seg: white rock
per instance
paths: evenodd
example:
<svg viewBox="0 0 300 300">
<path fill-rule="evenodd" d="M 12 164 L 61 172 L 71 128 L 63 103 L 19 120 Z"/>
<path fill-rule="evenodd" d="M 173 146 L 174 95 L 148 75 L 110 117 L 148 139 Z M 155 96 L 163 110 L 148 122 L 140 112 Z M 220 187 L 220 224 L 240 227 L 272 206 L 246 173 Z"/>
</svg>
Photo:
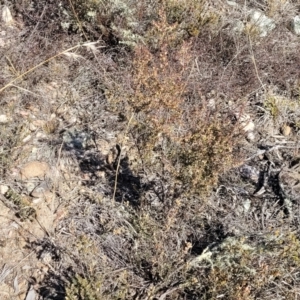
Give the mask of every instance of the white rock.
<svg viewBox="0 0 300 300">
<path fill-rule="evenodd" d="M 33 204 L 37 204 L 41 202 L 42 202 L 43 199 L 41 198 L 33 198 L 32 201 Z"/>
<path fill-rule="evenodd" d="M 208 102 L 208 107 L 213 110 L 216 108 L 216 103 L 215 99 L 211 98 L 213 99 L 209 99 Z"/>
<path fill-rule="evenodd" d="M 87 14 L 87 16 L 91 18 L 95 18 L 97 14 L 97 12 L 95 11 L 88 11 Z"/>
<path fill-rule="evenodd" d="M 6 25 L 11 26 L 9 25 L 13 25 L 14 21 L 12 17 L 12 15 L 8 7 L 6 6 L 4 6 L 2 10 L 2 20 L 5 24 Z"/>
<path fill-rule="evenodd" d="M 253 131 L 252 131 L 248 133 L 247 136 L 247 140 L 250 141 L 254 141 L 255 139 L 255 135 Z"/>
<path fill-rule="evenodd" d="M 228 1 L 230 0 L 226 1 L 228 5 L 233 6 L 237 6 L 238 4 L 234 1 Z"/>
<path fill-rule="evenodd" d="M 244 212 L 248 212 L 251 206 L 251 201 L 248 199 L 247 199 L 243 202 Z"/>
<path fill-rule="evenodd" d="M 241 124 L 242 126 L 244 131 L 246 132 L 250 132 L 254 131 L 255 127 L 255 125 L 253 121 L 251 120 L 251 116 L 247 114 L 243 114 L 240 118 Z"/>
<path fill-rule="evenodd" d="M 29 135 L 25 137 L 22 141 L 24 143 L 28 142 L 31 138 L 31 135 Z"/>
<path fill-rule="evenodd" d="M 276 26 L 274 21 L 270 18 L 269 18 L 260 11 L 256 10 L 253 10 L 250 15 L 250 23 L 258 28 L 260 32 L 260 36 L 263 37 L 267 36 L 267 34 L 271 32 Z"/>
<path fill-rule="evenodd" d="M 255 125 L 253 121 L 251 119 L 244 128 L 245 133 L 246 132 L 250 132 L 254 130 L 255 129 Z"/>
<path fill-rule="evenodd" d="M 70 28 L 71 24 L 70 22 L 61 22 L 61 26 L 64 30 L 68 30 Z"/>
<path fill-rule="evenodd" d="M 0 185 L 0 194 L 4 195 L 9 189 L 9 187 L 5 185 Z"/>
<path fill-rule="evenodd" d="M 298 15 L 294 17 L 290 22 L 289 27 L 292 32 L 297 35 L 300 35 L 300 16 Z"/>
<path fill-rule="evenodd" d="M 34 155 L 35 154 L 38 152 L 38 148 L 37 147 L 33 147 L 31 151 Z"/>
<path fill-rule="evenodd" d="M 33 132 L 37 130 L 37 127 L 32 123 L 30 123 L 29 126 L 29 130 Z"/>
<path fill-rule="evenodd" d="M 7 116 L 5 115 L 0 115 L 0 124 L 5 124 L 9 122 L 7 121 L 9 121 Z"/>
<path fill-rule="evenodd" d="M 38 132 L 36 135 L 37 138 L 47 138 L 47 135 L 41 132 Z"/>
</svg>

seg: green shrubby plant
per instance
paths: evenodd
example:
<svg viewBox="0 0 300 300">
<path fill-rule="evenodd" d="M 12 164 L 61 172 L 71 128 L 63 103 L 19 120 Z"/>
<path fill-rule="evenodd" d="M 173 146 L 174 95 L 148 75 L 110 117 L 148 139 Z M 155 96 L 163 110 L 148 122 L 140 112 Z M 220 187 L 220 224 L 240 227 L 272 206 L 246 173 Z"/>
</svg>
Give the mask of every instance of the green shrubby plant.
<svg viewBox="0 0 300 300">
<path fill-rule="evenodd" d="M 202 29 L 207 25 L 212 26 L 217 25 L 220 20 L 221 15 L 216 8 L 215 10 L 211 1 L 200 0 L 200 1 L 193 0 L 189 1 L 179 0 L 165 0 L 165 8 L 167 16 L 167 19 L 170 24 L 175 23 L 179 23 L 179 32 L 183 31 L 190 36 L 198 36 Z"/>
<path fill-rule="evenodd" d="M 275 126 L 281 129 L 282 132 L 283 127 L 287 125 L 294 128 L 298 131 L 299 127 L 299 114 L 300 108 L 298 99 L 291 99 L 283 95 L 280 95 L 269 89 L 266 94 L 265 101 L 264 99 L 263 107 L 266 111 L 266 118 L 270 118 L 270 123 L 272 123 L 273 127 Z"/>
<path fill-rule="evenodd" d="M 102 283 L 100 279 L 97 279 L 85 278 L 77 274 L 78 275 L 75 275 L 70 284 L 66 289 L 66 293 L 65 300 L 98 300 L 102 299 L 103 295 L 101 295 L 101 287 Z"/>
<path fill-rule="evenodd" d="M 190 267 L 195 269 L 206 268 L 206 277 L 202 278 L 205 283 L 199 277 L 199 288 L 204 284 L 207 288 L 206 292 L 198 299 L 213 299 L 225 294 L 227 299 L 262 299 L 267 297 L 268 290 L 273 286 L 281 283 L 282 280 L 286 280 L 290 286 L 283 290 L 281 294 L 288 295 L 292 295 L 292 285 L 299 283 L 296 278 L 292 279 L 294 274 L 299 270 L 299 240 L 296 234 L 290 233 L 284 236 L 276 231 L 258 239 L 247 237 L 228 237 L 219 245 L 206 250 L 200 256 L 193 259 L 190 263 Z M 291 274 L 291 279 L 286 278 L 287 273 Z"/>
</svg>

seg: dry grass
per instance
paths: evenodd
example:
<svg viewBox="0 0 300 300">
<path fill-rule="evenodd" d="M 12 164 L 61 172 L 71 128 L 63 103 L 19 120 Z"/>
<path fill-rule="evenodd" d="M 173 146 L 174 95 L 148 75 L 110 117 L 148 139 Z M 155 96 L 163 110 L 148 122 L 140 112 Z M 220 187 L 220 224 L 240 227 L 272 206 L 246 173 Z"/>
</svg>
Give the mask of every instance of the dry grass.
<svg viewBox="0 0 300 300">
<path fill-rule="evenodd" d="M 282 126 L 289 125 L 293 130 L 289 143 L 298 142 L 299 122 L 299 40 L 286 28 L 286 18 L 300 8 L 288 1 L 247 1 L 247 10 L 244 5 L 231 6 L 220 1 L 167 0 L 163 1 L 99 1 L 63 0 L 60 5 L 46 1 L 32 2 L 12 1 L 9 8 L 16 23 L 11 27 L 1 24 L 0 32 L 4 31 L 7 44 L 0 49 L 0 101 L 4 112 L 11 119 L 7 125 L 0 125 L 0 165 L 1 183 L 21 191 L 26 190 L 26 184 L 11 175 L 20 164 L 34 159 L 46 161 L 53 167 L 53 178 L 49 179 L 55 187 L 55 227 L 44 238 L 28 240 L 28 246 L 47 268 L 43 277 L 36 276 L 36 288 L 42 299 L 90 300 L 107 299 L 297 299 L 299 295 L 299 222 L 297 201 L 292 202 L 293 214 L 286 214 L 284 195 L 278 182 L 279 170 L 285 162 L 292 168 L 297 162 L 297 151 L 293 149 L 274 154 L 268 152 L 268 143 L 276 143 Z M 274 19 L 277 27 L 265 37 L 261 37 L 255 26 L 249 22 L 249 8 L 261 10 Z M 260 168 L 260 182 L 256 185 L 240 178 L 237 167 L 259 148 L 265 149 L 265 155 L 255 155 L 249 164 Z M 256 125 L 254 141 L 246 142 L 240 116 L 248 113 Z M 263 184 L 266 190 L 261 197 L 254 193 Z M 236 26 L 241 23 L 245 25 L 240 31 Z"/>
</svg>

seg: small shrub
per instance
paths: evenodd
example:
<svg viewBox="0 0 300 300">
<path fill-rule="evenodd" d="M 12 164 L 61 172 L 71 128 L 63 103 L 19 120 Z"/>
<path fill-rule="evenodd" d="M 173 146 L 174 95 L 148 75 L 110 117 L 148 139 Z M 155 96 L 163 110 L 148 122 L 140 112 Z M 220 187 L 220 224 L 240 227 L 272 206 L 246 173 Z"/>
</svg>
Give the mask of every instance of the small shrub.
<svg viewBox="0 0 300 300">
<path fill-rule="evenodd" d="M 168 25 L 165 11 L 161 11 L 161 19 L 153 25 L 155 30 L 150 33 L 155 33 L 156 43 L 153 51 L 142 44 L 135 48 L 132 67 L 127 72 L 131 73 L 130 86 L 126 92 L 121 86 L 115 86 L 107 90 L 107 96 L 112 106 L 126 112 L 128 121 L 133 114 L 135 118 L 133 126 L 133 131 L 137 139 L 145 163 L 160 168 L 167 170 L 174 180 L 183 185 L 184 189 L 197 193 L 201 193 L 215 184 L 219 174 L 237 162 L 234 152 L 235 147 L 240 138 L 238 125 L 233 123 L 229 109 L 221 115 L 219 109 L 210 109 L 206 101 L 201 100 L 201 84 L 197 82 L 191 87 L 188 78 L 193 58 L 191 50 L 193 40 L 184 42 L 180 45 L 174 46 L 176 38 L 176 25 Z"/>
<path fill-rule="evenodd" d="M 289 124 L 293 126 L 297 127 L 299 116 L 299 110 L 300 108 L 298 100 L 293 100 L 286 97 L 278 94 L 270 90 L 267 92 L 265 101 L 264 102 L 264 107 L 270 115 L 275 125 L 280 126 L 284 124 Z"/>
<path fill-rule="evenodd" d="M 213 26 L 217 25 L 221 17 L 217 10 L 213 9 L 212 3 L 204 0 L 198 1 L 193 0 L 189 1 L 175 0 L 166 0 L 165 3 L 165 10 L 167 15 L 167 19 L 170 24 L 177 23 L 179 24 L 179 32 L 183 31 L 189 36 L 198 36 L 205 25 Z"/>
<path fill-rule="evenodd" d="M 272 299 L 272 286 L 276 285 L 280 285 L 282 289 L 281 295 L 290 295 L 292 300 L 293 291 L 293 285 L 298 283 L 298 279 L 286 278 L 286 273 L 293 274 L 299 267 L 299 239 L 295 234 L 291 233 L 285 236 L 280 235 L 275 232 L 268 235 L 254 242 L 253 238 L 243 237 L 231 237 L 227 238 L 219 245 L 210 250 L 204 251 L 201 256 L 192 260 L 190 264 L 191 268 L 206 268 L 206 277 L 203 279 L 207 288 L 204 296 L 199 299 L 215 299 L 221 295 L 226 296 L 226 299 Z M 281 283 L 282 280 L 286 280 L 288 286 L 284 287 Z M 199 279 L 200 289 L 204 282 Z"/>
<path fill-rule="evenodd" d="M 101 285 L 101 280 L 93 279 L 88 279 L 81 276 L 77 274 L 78 275 L 75 275 L 70 284 L 66 289 L 66 293 L 65 300 L 98 300 L 103 299 L 100 293 Z"/>
</svg>

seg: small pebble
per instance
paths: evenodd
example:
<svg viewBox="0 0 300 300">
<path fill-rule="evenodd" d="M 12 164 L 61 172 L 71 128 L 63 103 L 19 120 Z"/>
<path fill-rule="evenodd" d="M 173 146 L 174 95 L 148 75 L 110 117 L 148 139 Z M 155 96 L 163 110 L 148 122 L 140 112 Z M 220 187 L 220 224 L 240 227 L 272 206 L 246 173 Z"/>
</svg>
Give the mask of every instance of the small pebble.
<svg viewBox="0 0 300 300">
<path fill-rule="evenodd" d="M 0 124 L 5 124 L 9 122 L 7 121 L 9 121 L 7 116 L 5 115 L 0 115 Z"/>
<path fill-rule="evenodd" d="M 281 131 L 284 136 L 289 136 L 291 133 L 291 127 L 285 124 L 285 125 L 282 126 Z"/>
<path fill-rule="evenodd" d="M 35 188 L 36 186 L 37 185 L 33 182 L 27 182 L 25 185 L 26 188 L 28 193 L 30 194 Z"/>
<path fill-rule="evenodd" d="M 30 123 L 29 126 L 30 131 L 34 132 L 35 130 L 36 132 L 37 128 L 33 123 Z"/>
<path fill-rule="evenodd" d="M 28 142 L 31 138 L 31 135 L 29 135 L 25 137 L 22 141 L 24 143 Z"/>
<path fill-rule="evenodd" d="M 255 136 L 254 131 L 253 133 L 252 131 L 248 133 L 247 135 L 247 139 L 250 143 L 250 141 L 254 141 L 255 140 Z"/>
<path fill-rule="evenodd" d="M 9 187 L 5 185 L 0 185 L 0 194 L 4 195 L 9 189 Z"/>
<path fill-rule="evenodd" d="M 33 147 L 31 151 L 33 153 L 31 154 L 36 154 L 38 151 L 39 150 L 35 147 Z"/>
</svg>

